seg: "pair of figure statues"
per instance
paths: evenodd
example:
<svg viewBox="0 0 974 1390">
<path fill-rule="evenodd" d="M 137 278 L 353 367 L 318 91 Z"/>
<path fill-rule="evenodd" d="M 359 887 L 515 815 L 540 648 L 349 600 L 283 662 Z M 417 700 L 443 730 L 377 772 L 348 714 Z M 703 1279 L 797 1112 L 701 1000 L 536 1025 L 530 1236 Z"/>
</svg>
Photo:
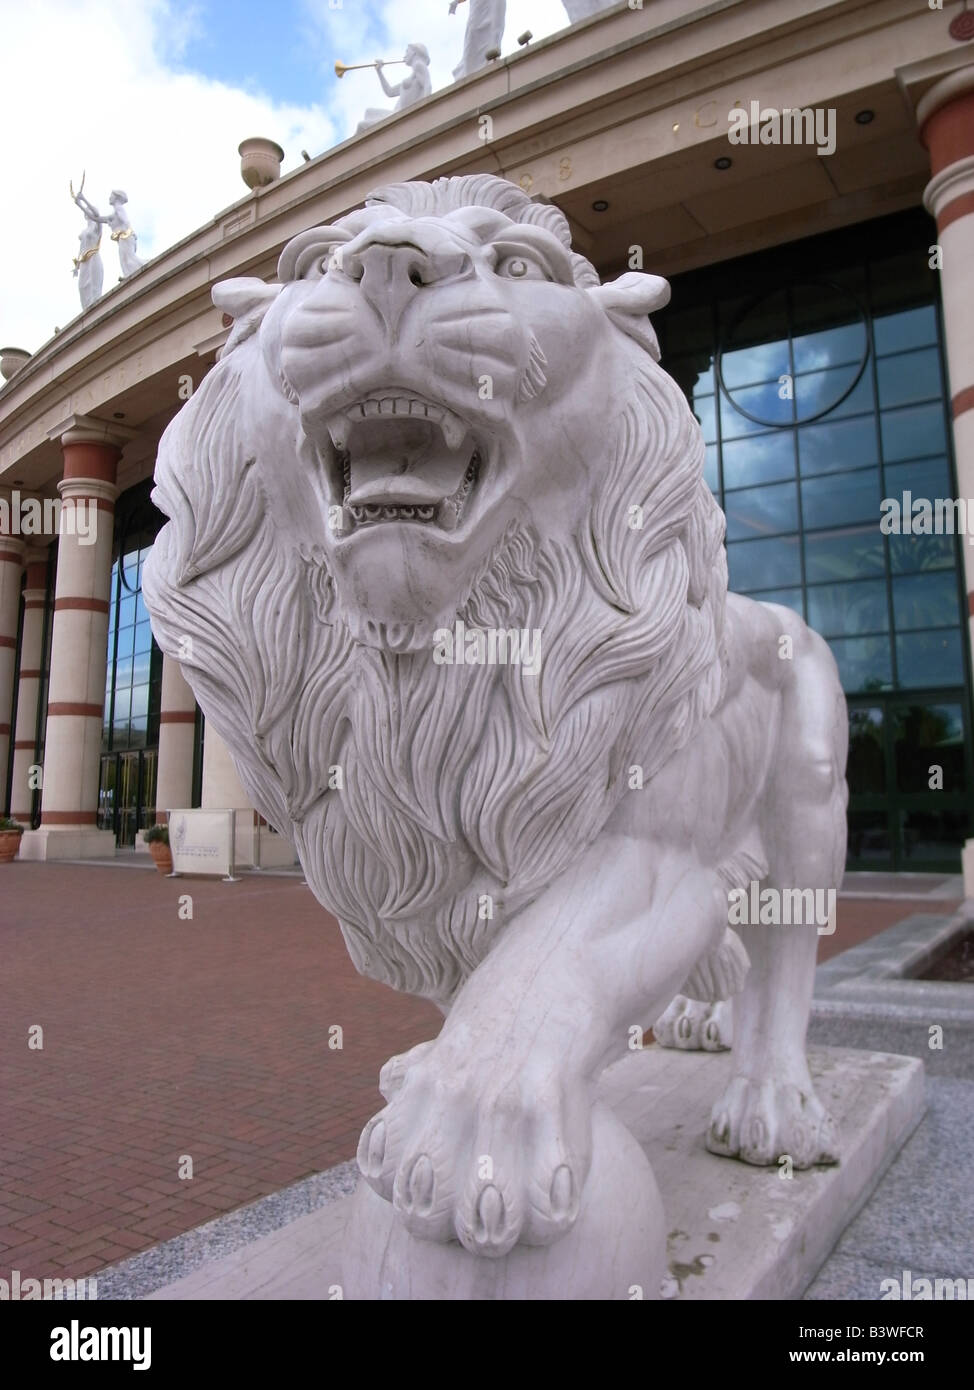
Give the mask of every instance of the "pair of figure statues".
<svg viewBox="0 0 974 1390">
<path fill-rule="evenodd" d="M 79 282 L 79 294 L 83 311 L 92 305 L 102 294 L 104 269 L 100 254 L 102 225 L 111 227 L 111 238 L 117 244 L 122 279 L 127 278 L 144 264 L 137 254 L 137 235 L 132 227 L 126 209 L 127 195 L 123 190 L 115 189 L 110 194 L 111 215 L 102 215 L 80 191 L 72 197 L 86 219 L 85 227 L 79 236 L 79 254 L 74 260 L 74 274 Z"/>
</svg>

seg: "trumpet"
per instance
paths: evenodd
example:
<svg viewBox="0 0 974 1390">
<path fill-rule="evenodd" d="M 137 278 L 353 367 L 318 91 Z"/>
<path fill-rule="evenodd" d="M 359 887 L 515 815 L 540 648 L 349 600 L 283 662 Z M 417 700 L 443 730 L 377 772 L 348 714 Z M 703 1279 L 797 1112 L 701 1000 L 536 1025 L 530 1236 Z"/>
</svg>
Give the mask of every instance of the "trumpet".
<svg viewBox="0 0 974 1390">
<path fill-rule="evenodd" d="M 373 67 L 377 67 L 378 63 L 376 61 L 354 65 L 348 65 L 336 60 L 334 64 L 334 71 L 339 79 L 343 77 L 347 71 L 355 70 Z M 381 60 L 383 66 L 398 65 L 402 64 L 404 60 Z"/>
</svg>

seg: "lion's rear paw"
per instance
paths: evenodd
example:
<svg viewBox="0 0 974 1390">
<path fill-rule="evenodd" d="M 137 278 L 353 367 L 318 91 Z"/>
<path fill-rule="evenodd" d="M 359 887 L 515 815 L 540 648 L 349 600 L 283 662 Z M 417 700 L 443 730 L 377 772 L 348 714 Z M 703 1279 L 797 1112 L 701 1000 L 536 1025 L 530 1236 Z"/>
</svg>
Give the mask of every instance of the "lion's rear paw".
<svg viewBox="0 0 974 1390">
<path fill-rule="evenodd" d="M 684 1050 L 726 1050 L 732 1046 L 732 1013 L 730 1001 L 719 1001 L 715 1003 L 703 1003 L 678 995 L 653 1027 L 654 1036 L 662 1046 Z"/>
<path fill-rule="evenodd" d="M 837 1132 L 833 1121 L 816 1097 L 810 1083 L 801 1084 L 735 1076 L 713 1110 L 705 1144 L 712 1153 L 734 1157 L 755 1165 L 772 1165 L 787 1155 L 796 1169 L 838 1162 Z"/>
</svg>

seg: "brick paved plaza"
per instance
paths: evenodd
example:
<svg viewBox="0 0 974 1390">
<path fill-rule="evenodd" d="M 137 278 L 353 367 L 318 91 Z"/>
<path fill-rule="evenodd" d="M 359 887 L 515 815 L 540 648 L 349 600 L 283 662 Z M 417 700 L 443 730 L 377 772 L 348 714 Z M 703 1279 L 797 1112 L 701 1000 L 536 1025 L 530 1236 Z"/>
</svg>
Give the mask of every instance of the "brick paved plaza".
<svg viewBox="0 0 974 1390">
<path fill-rule="evenodd" d="M 349 961 L 337 926 L 297 877 L 247 877 L 233 886 L 207 880 L 169 880 L 144 867 L 16 863 L 0 869 L 0 1274 L 80 1277 L 353 1155 L 361 1127 L 382 1103 L 375 1080 L 385 1058 L 436 1033 L 439 1011 L 358 976 Z M 823 959 L 924 908 L 915 901 L 839 898 L 838 932 L 819 943 Z M 193 920 L 179 920 L 176 899 L 187 892 L 193 897 Z M 177 1177 L 182 1154 L 193 1158 L 192 1182 Z M 329 1027 L 343 1028 L 343 1050 L 329 1049 Z M 29 1029 L 43 1026 L 43 1050 L 28 1047 Z"/>
</svg>

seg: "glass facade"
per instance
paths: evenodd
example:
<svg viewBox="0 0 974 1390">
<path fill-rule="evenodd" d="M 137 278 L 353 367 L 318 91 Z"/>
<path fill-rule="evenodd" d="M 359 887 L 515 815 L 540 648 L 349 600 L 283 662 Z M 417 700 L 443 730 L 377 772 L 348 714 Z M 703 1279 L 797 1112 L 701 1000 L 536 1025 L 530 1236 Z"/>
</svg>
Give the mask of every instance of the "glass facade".
<svg viewBox="0 0 974 1390">
<path fill-rule="evenodd" d="M 960 535 L 884 534 L 880 526 L 882 500 L 955 496 L 937 275 L 927 264 L 934 226 L 922 212 L 911 212 L 674 279 L 671 306 L 658 317 L 664 366 L 682 385 L 705 432 L 708 482 L 726 512 L 730 588 L 793 608 L 828 640 L 850 705 L 850 867 L 959 870 L 961 845 L 970 832 L 970 681 Z"/>
<path fill-rule="evenodd" d="M 116 512 L 116 544 L 112 571 L 98 819 L 99 828 L 113 830 L 119 845 L 134 845 L 136 831 L 154 823 L 162 660 L 162 655 L 153 638 L 142 594 L 142 569 L 162 519 L 149 502 L 145 484 L 120 497 Z"/>
</svg>

